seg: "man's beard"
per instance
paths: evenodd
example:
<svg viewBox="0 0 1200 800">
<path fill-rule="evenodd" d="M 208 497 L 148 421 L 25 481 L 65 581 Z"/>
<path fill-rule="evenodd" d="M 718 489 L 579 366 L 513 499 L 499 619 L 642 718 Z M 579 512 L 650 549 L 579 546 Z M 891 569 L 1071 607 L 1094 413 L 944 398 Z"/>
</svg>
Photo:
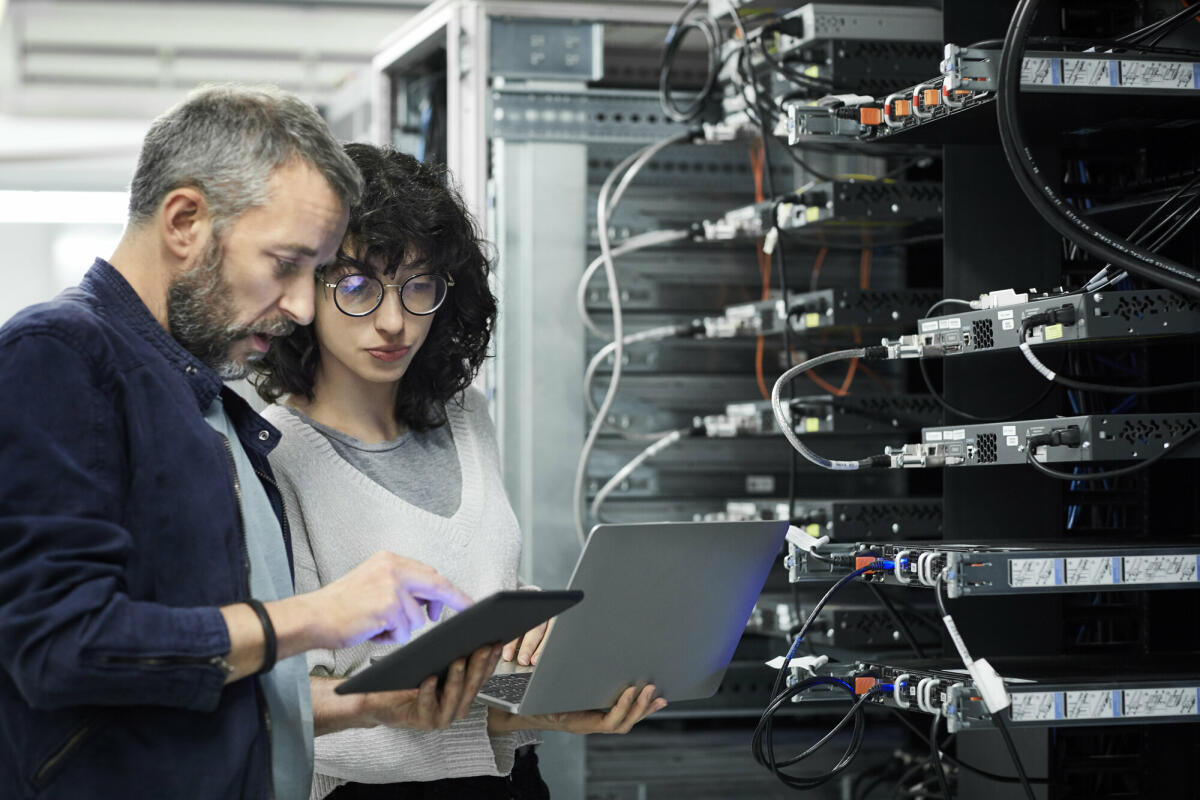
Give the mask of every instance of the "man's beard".
<svg viewBox="0 0 1200 800">
<path fill-rule="evenodd" d="M 225 278 L 221 245 L 215 236 L 194 268 L 174 278 L 168 288 L 167 317 L 169 331 L 179 343 L 224 380 L 237 380 L 247 376 L 254 362 L 262 358 L 262 353 L 254 350 L 243 363 L 232 359 L 231 351 L 237 343 L 255 333 L 273 336 L 287 336 L 294 328 L 294 324 L 282 315 L 248 327 L 237 324 L 232 287 Z"/>
</svg>

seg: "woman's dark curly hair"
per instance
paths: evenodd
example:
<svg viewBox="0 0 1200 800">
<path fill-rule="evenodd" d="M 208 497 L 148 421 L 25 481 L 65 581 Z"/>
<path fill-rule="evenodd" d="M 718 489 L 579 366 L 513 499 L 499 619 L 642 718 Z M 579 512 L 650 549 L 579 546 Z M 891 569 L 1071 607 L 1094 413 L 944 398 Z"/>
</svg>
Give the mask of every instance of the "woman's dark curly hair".
<svg viewBox="0 0 1200 800">
<path fill-rule="evenodd" d="M 489 264 L 480 234 L 459 194 L 449 186 L 446 168 L 422 163 L 407 154 L 366 144 L 348 144 L 344 149 L 363 174 L 364 186 L 361 202 L 351 209 L 343 247 L 355 251 L 344 253 L 359 262 L 386 265 L 382 275 L 391 275 L 403 264 L 451 276 L 454 284 L 435 316 L 425 341 L 406 370 L 396 402 L 395 417 L 413 430 L 426 430 L 446 423 L 445 403 L 457 397 L 470 385 L 485 359 L 497 312 L 496 300 L 488 286 Z M 320 355 L 312 325 L 296 328 L 290 336 L 275 340 L 255 371 L 254 388 L 270 403 L 287 393 L 311 399 Z"/>
</svg>

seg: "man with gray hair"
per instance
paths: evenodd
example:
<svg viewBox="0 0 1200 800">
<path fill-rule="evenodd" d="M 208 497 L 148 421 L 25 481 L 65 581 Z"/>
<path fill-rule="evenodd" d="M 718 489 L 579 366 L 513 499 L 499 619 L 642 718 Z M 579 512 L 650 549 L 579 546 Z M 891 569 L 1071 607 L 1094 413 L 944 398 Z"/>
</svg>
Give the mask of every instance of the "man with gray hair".
<svg viewBox="0 0 1200 800">
<path fill-rule="evenodd" d="M 308 798 L 311 777 L 313 721 L 304 651 L 343 648 L 363 641 L 402 642 L 427 619 L 472 602 L 431 568 L 390 553 L 375 553 L 344 577 L 311 594 L 294 596 L 287 518 L 267 458 L 280 434 L 222 382 L 241 377 L 276 337 L 313 319 L 316 270 L 333 260 L 361 188 L 361 176 L 313 109 L 291 95 L 267 88 L 220 86 L 202 89 L 154 122 L 146 136 L 131 190 L 129 225 L 110 260 L 97 259 L 80 286 L 19 313 L 0 329 L 0 380 L 6 402 L 0 421 L 0 728 L 0 785 L 17 797 Z M 461 716 L 500 654 L 496 646 L 453 664 L 441 691 L 431 679 L 418 691 L 360 695 L 344 712 L 394 726 L 443 727 Z"/>
</svg>

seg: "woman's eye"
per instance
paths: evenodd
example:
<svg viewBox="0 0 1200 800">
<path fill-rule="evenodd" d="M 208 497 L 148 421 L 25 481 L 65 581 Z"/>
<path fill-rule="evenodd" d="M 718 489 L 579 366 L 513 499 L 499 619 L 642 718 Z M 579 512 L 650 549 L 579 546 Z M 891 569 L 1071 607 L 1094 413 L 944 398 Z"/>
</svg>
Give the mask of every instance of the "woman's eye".
<svg viewBox="0 0 1200 800">
<path fill-rule="evenodd" d="M 276 258 L 276 272 L 280 277 L 284 277 L 292 275 L 298 270 L 299 266 L 297 262 Z"/>
</svg>

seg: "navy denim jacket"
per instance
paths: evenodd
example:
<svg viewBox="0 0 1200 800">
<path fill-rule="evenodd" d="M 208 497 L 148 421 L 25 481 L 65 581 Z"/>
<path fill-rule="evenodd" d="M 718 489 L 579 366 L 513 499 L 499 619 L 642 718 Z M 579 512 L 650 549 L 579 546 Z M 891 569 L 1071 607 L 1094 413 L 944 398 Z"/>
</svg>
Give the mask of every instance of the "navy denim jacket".
<svg viewBox="0 0 1200 800">
<path fill-rule="evenodd" d="M 248 597 L 248 573 L 232 462 L 223 437 L 205 423 L 203 412 L 219 392 L 287 535 L 282 503 L 266 458 L 280 434 L 168 335 L 115 268 L 98 259 L 80 285 L 49 302 L 22 310 L 0 329 L 0 680 L 0 784 L 6 797 L 266 798 L 270 793 L 269 731 L 256 678 L 225 685 L 219 658 L 231 646 L 219 607 Z"/>
</svg>

